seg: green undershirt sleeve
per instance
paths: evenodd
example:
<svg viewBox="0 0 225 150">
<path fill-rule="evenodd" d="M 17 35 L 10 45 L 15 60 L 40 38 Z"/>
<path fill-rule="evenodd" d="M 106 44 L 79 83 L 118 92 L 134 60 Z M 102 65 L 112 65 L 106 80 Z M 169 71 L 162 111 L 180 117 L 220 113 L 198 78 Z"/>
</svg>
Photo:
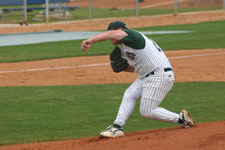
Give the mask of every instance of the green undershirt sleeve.
<svg viewBox="0 0 225 150">
<path fill-rule="evenodd" d="M 129 35 L 125 37 L 120 40 L 119 41 L 128 46 L 137 50 L 139 49 L 143 49 L 145 46 L 145 40 L 143 36 L 139 33 L 136 31 L 128 29 L 126 29 L 122 30 L 128 34 Z"/>
</svg>

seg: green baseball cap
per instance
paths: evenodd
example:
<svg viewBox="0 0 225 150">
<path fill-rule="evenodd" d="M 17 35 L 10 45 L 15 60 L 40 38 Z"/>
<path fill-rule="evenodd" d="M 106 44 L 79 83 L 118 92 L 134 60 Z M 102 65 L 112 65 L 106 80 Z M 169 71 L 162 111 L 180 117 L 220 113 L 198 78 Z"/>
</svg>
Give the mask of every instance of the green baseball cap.
<svg viewBox="0 0 225 150">
<path fill-rule="evenodd" d="M 121 27 L 122 28 L 127 29 L 126 24 L 124 22 L 118 21 L 113 21 L 115 22 L 111 22 L 108 26 L 107 30 L 111 30 L 116 29 Z"/>
</svg>

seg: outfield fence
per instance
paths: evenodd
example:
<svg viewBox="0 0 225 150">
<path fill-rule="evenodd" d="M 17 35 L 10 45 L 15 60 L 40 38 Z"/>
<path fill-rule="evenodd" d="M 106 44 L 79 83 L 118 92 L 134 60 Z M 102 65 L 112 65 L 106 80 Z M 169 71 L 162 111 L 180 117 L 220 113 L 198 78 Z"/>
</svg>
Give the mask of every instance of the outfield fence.
<svg viewBox="0 0 225 150">
<path fill-rule="evenodd" d="M 118 0 L 6 0 L 0 0 L 0 23 L 15 23 L 26 24 L 31 23 L 50 22 L 70 20 L 80 20 L 87 19 L 106 18 L 126 17 L 137 16 L 158 15 L 165 14 L 176 14 L 184 12 L 208 11 L 211 10 L 225 10 L 225 0 L 122 0 L 124 1 Z"/>
</svg>

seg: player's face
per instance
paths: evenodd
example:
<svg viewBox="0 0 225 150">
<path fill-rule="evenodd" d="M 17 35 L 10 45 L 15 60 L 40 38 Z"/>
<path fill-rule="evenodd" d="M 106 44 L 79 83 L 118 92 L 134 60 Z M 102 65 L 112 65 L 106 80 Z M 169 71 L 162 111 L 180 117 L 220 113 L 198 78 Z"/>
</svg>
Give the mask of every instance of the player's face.
<svg viewBox="0 0 225 150">
<path fill-rule="evenodd" d="M 122 43 L 116 40 L 111 40 L 114 45 L 118 45 Z M 124 29 L 120 27 L 118 28 L 112 30 L 122 30 Z"/>
<path fill-rule="evenodd" d="M 122 43 L 116 40 L 111 40 L 114 45 L 118 45 Z M 123 28 L 122 27 L 118 27 L 120 28 L 112 29 L 113 30 L 123 30 Z"/>
<path fill-rule="evenodd" d="M 116 40 L 111 40 L 114 45 L 118 45 L 122 43 Z"/>
</svg>

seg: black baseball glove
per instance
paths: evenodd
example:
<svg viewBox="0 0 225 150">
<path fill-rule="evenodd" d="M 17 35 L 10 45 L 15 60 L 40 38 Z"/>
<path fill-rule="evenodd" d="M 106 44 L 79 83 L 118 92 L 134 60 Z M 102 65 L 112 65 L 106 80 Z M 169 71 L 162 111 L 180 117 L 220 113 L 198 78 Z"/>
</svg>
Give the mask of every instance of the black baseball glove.
<svg viewBox="0 0 225 150">
<path fill-rule="evenodd" d="M 121 57 L 121 50 L 117 45 L 113 50 L 110 55 L 111 65 L 111 66 L 113 70 L 113 71 L 118 73 L 126 69 L 129 65 L 125 59 Z"/>
</svg>

